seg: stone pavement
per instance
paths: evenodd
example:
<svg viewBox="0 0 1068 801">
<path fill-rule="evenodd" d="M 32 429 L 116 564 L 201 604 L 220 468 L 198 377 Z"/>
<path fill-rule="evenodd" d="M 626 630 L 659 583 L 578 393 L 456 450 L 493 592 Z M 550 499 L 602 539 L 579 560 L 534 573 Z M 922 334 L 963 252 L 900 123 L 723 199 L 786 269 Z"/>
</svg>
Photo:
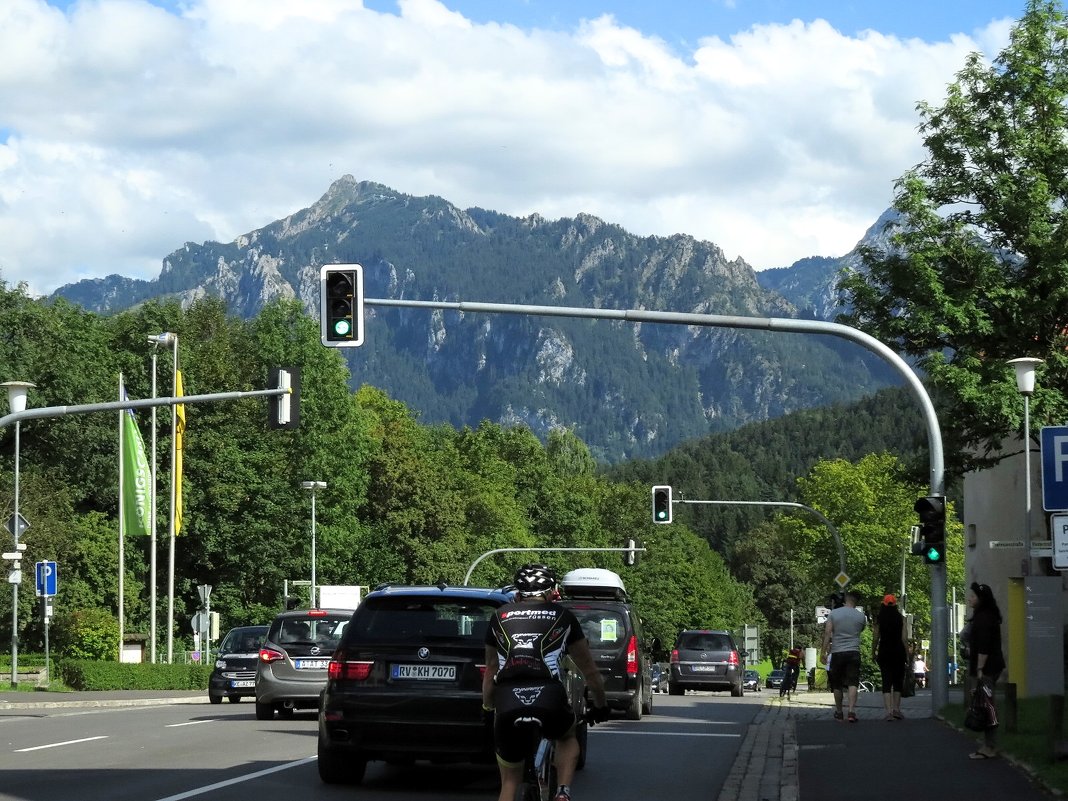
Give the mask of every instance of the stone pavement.
<svg viewBox="0 0 1068 801">
<path fill-rule="evenodd" d="M 801 756 L 808 768 L 807 799 L 854 801 L 858 798 L 902 797 L 895 785 L 904 782 L 912 799 L 922 799 L 925 776 L 904 776 L 915 761 L 908 738 L 886 736 L 905 732 L 909 721 L 921 720 L 926 741 L 925 764 L 938 767 L 939 778 L 951 789 L 936 796 L 946 801 L 958 797 L 953 788 L 987 782 L 988 797 L 1009 797 L 1020 800 L 1046 796 L 1021 766 L 1012 766 L 1007 759 L 990 760 L 986 765 L 966 759 L 973 747 L 974 734 L 959 732 L 933 719 L 930 691 L 919 690 L 914 697 L 902 700 L 903 721 L 886 722 L 881 692 L 859 694 L 856 724 L 833 722 L 833 695 L 829 692 L 799 691 L 788 702 L 772 694 L 750 725 L 717 801 L 801 801 Z M 960 689 L 950 688 L 950 701 L 960 701 Z M 860 755 L 850 751 L 850 744 L 864 750 Z M 799 749 L 799 727 L 805 737 Z M 918 735 L 921 726 L 911 730 Z M 882 751 L 886 759 L 875 756 Z"/>
</svg>

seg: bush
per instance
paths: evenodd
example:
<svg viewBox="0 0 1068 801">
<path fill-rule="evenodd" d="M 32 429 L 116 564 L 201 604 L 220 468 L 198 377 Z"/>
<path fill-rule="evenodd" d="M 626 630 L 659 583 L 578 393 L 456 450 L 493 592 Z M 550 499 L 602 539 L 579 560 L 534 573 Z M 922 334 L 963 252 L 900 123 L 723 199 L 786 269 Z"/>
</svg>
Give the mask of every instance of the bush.
<svg viewBox="0 0 1068 801">
<path fill-rule="evenodd" d="M 206 690 L 212 669 L 209 665 L 183 664 L 120 663 L 112 661 L 64 659 L 56 664 L 57 673 L 61 680 L 72 689 L 84 691 L 124 690 Z"/>
<path fill-rule="evenodd" d="M 67 659 L 94 660 L 117 659 L 120 635 L 117 621 L 110 613 L 102 609 L 75 609 L 61 613 L 56 616 L 53 630 L 57 655 Z"/>
</svg>

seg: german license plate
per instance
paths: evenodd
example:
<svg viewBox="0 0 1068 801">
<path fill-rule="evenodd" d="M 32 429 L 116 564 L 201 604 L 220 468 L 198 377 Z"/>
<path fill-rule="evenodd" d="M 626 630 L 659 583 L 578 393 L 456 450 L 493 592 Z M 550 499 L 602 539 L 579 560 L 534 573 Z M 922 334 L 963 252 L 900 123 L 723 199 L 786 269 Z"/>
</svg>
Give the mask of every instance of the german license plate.
<svg viewBox="0 0 1068 801">
<path fill-rule="evenodd" d="M 414 680 L 455 680 L 456 665 L 410 664 L 392 664 L 391 669 L 391 675 L 393 679 Z"/>
<path fill-rule="evenodd" d="M 713 665 L 695 665 L 691 668 L 693 672 L 708 672 L 713 673 L 717 671 L 717 666 Z"/>
<path fill-rule="evenodd" d="M 253 688 L 255 685 L 255 680 L 231 680 L 231 688 Z"/>
<path fill-rule="evenodd" d="M 327 670 L 330 659 L 294 659 L 294 665 L 297 670 Z"/>
</svg>

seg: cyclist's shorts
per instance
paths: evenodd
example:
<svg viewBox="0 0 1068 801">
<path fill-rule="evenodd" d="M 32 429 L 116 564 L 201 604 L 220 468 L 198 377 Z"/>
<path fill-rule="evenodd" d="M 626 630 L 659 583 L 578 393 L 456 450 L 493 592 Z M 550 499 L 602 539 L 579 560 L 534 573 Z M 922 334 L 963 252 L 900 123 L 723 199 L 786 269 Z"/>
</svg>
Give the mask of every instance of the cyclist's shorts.
<svg viewBox="0 0 1068 801">
<path fill-rule="evenodd" d="M 501 761 L 512 764 L 522 763 L 526 757 L 530 746 L 529 735 L 523 727 L 516 725 L 516 721 L 528 717 L 535 718 L 541 722 L 542 736 L 549 739 L 558 739 L 568 734 L 575 724 L 575 715 L 570 706 L 564 686 L 555 679 L 545 683 L 517 683 L 500 686 L 495 689 L 495 707 L 494 728 L 496 752 Z"/>
</svg>

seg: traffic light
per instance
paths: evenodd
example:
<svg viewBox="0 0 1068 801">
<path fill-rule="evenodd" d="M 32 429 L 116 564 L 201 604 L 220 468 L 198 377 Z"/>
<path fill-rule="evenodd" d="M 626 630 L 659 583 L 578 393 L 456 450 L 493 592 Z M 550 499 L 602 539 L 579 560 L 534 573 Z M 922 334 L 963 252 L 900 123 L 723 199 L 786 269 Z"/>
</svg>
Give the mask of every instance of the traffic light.
<svg viewBox="0 0 1068 801">
<path fill-rule="evenodd" d="M 328 347 L 355 347 L 363 344 L 363 285 L 362 268 L 359 264 L 322 265 L 320 274 L 321 343 Z"/>
<path fill-rule="evenodd" d="M 919 516 L 920 524 L 919 541 L 923 543 L 921 551 L 926 564 L 943 564 L 945 560 L 945 498 L 940 496 L 927 496 L 916 501 L 913 508 Z"/>
<path fill-rule="evenodd" d="M 652 487 L 653 519 L 653 523 L 664 524 L 668 524 L 672 522 L 672 487 L 668 485 L 658 485 Z"/>
<path fill-rule="evenodd" d="M 268 427 L 272 429 L 293 429 L 299 427 L 300 385 L 300 370 L 294 366 L 287 369 L 271 368 L 269 380 L 272 389 L 284 389 L 289 391 L 283 394 L 269 397 L 268 414 Z"/>
</svg>

